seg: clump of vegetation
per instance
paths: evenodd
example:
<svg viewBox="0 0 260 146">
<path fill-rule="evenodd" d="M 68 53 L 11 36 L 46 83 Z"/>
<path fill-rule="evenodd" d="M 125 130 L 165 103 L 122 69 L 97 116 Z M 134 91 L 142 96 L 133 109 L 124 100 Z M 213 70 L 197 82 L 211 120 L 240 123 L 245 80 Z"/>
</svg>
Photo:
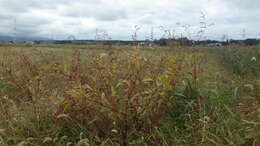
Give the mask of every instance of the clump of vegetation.
<svg viewBox="0 0 260 146">
<path fill-rule="evenodd" d="M 124 49 L 115 48 L 107 49 L 78 49 L 60 46 L 55 48 L 41 47 L 29 47 L 9 46 L 8 49 L 1 49 L 0 70 L 0 141 L 1 145 L 54 145 L 61 146 L 78 145 L 180 145 L 257 145 L 259 141 L 259 106 L 260 86 L 259 81 L 244 80 L 239 83 L 235 75 L 226 79 L 229 70 L 215 72 L 210 70 L 217 70 L 223 66 L 217 58 L 221 57 L 226 58 L 225 54 L 217 53 L 213 54 L 205 50 L 193 49 L 160 49 L 150 50 L 146 48 L 141 51 L 139 47 Z"/>
<path fill-rule="evenodd" d="M 219 49 L 214 50 L 214 51 L 222 56 L 223 60 L 223 64 L 225 65 L 235 73 L 240 75 L 243 76 L 248 76 L 253 75 L 255 76 L 259 74 L 260 68 L 259 69 L 260 63 L 259 64 L 260 55 L 256 47 L 245 47 L 233 46 L 231 47 Z"/>
</svg>

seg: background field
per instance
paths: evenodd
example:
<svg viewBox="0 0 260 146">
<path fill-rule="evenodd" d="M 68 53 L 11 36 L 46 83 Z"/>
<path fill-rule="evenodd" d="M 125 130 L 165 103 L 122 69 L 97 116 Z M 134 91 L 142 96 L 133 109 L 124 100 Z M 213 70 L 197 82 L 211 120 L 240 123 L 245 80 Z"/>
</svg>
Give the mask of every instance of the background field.
<svg viewBox="0 0 260 146">
<path fill-rule="evenodd" d="M 258 47 L 229 46 L 225 47 L 182 47 L 178 48 L 156 47 L 100 46 L 68 45 L 47 45 L 43 46 L 31 45 L 2 45 L 0 47 L 0 145 L 56 145 L 60 146 L 79 145 L 176 145 L 252 145 L 256 146 L 260 144 L 260 117 L 259 113 L 260 87 L 260 52 Z"/>
</svg>

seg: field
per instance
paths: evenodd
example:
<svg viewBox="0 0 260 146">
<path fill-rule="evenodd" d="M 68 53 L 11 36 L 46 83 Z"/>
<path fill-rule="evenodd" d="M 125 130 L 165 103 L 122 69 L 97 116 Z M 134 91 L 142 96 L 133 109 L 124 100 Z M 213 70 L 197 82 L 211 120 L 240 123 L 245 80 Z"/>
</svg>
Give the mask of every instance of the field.
<svg viewBox="0 0 260 146">
<path fill-rule="evenodd" d="M 202 145 L 209 146 L 236 145 L 255 146 L 260 145 L 260 50 L 256 47 L 234 46 L 212 47 L 184 47 L 178 48 L 156 47 L 99 46 L 59 45 L 40 46 L 34 45 L 2 45 L 0 47 L 0 145 L 7 146 L 17 145 L 22 146 L 80 146 L 101 145 L 105 146 L 130 145 L 136 146 L 149 145 L 159 146 L 184 145 Z"/>
</svg>

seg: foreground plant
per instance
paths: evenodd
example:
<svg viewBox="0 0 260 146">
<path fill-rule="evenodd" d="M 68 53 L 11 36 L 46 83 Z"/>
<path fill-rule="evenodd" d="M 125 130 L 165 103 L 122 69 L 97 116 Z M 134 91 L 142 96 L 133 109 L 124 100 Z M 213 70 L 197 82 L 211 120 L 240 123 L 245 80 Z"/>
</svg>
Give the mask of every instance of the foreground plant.
<svg viewBox="0 0 260 146">
<path fill-rule="evenodd" d="M 258 111 L 259 85 L 258 81 L 242 84 L 217 79 L 217 83 L 225 82 L 229 88 L 219 88 L 219 84 L 215 86 L 214 77 L 207 78 L 206 82 L 200 79 L 208 74 L 206 65 L 211 58 L 206 51 L 184 49 L 180 50 L 157 50 L 143 51 L 138 48 L 133 50 L 129 49 L 113 48 L 106 50 L 95 49 L 89 50 L 70 48 L 53 49 L 43 48 L 10 48 L 1 51 L 0 68 L 0 144 L 5 145 L 89 145 L 211 145 L 258 144 L 256 128 L 259 122 L 257 121 Z M 239 100 L 245 95 L 250 95 L 252 102 L 246 104 L 246 100 Z M 212 88 L 205 87 L 205 84 L 214 82 Z M 246 137 L 243 133 L 249 133 L 251 137 Z M 237 130 L 232 130 L 233 126 Z"/>
</svg>

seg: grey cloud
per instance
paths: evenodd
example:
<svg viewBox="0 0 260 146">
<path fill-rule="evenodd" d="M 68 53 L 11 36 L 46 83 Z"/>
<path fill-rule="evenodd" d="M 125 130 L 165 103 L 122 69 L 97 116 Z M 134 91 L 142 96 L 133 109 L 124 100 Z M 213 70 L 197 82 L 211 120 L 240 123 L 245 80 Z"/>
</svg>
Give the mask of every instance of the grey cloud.
<svg viewBox="0 0 260 146">
<path fill-rule="evenodd" d="M 224 1 L 229 4 L 229 6 L 233 8 L 234 9 L 246 9 L 250 11 L 254 9 L 259 9 L 260 3 L 260 1 L 258 0 L 226 0 L 228 1 Z"/>
<path fill-rule="evenodd" d="M 46 0 L 42 1 L 38 0 L 19 0 L 21 1 L 13 0 L 0 0 L 1 6 L 1 7 L 10 11 L 11 12 L 16 12 L 18 13 L 31 11 L 29 10 L 34 9 L 55 9 L 57 6 L 66 4 L 72 1 L 66 0 Z"/>
<path fill-rule="evenodd" d="M 12 34 L 15 17 L 17 20 L 17 33 L 20 35 L 29 35 L 31 36 L 44 35 L 49 37 L 51 33 L 56 33 L 58 39 L 66 38 L 68 34 L 85 37 L 90 39 L 94 38 L 96 28 L 104 29 L 108 31 L 114 39 L 131 39 L 131 34 L 133 30 L 132 26 L 137 25 L 141 26 L 140 35 L 139 39 L 144 39 L 146 35 L 150 33 L 150 28 L 162 25 L 169 29 L 178 29 L 175 23 L 179 22 L 183 25 L 189 23 L 192 27 L 194 32 L 199 28 L 200 16 L 200 10 L 207 11 L 207 22 L 217 24 L 210 28 L 207 35 L 212 38 L 221 37 L 222 34 L 227 33 L 232 37 L 239 38 L 238 32 L 246 28 L 248 36 L 254 36 L 259 31 L 260 19 L 260 0 L 183 0 L 162 0 L 158 1 L 152 0 L 93 0 L 46 0 L 42 1 L 38 0 L 0 0 L 0 34 Z M 157 29 L 156 36 L 161 36 L 161 32 Z M 180 28 L 178 33 L 184 32 Z M 87 35 L 81 33 L 86 31 Z"/>
<path fill-rule="evenodd" d="M 92 4 L 84 5 L 77 5 L 65 8 L 65 11 L 62 12 L 62 16 L 69 17 L 83 17 L 96 19 L 102 21 L 114 21 L 119 19 L 123 19 L 127 18 L 127 16 L 126 12 L 123 8 L 113 7 L 107 7 L 101 3 L 102 4 L 95 4 L 97 5 Z"/>
<path fill-rule="evenodd" d="M 0 14 L 0 20 L 2 21 L 11 19 L 10 18 L 10 16 L 6 15 Z"/>
</svg>

